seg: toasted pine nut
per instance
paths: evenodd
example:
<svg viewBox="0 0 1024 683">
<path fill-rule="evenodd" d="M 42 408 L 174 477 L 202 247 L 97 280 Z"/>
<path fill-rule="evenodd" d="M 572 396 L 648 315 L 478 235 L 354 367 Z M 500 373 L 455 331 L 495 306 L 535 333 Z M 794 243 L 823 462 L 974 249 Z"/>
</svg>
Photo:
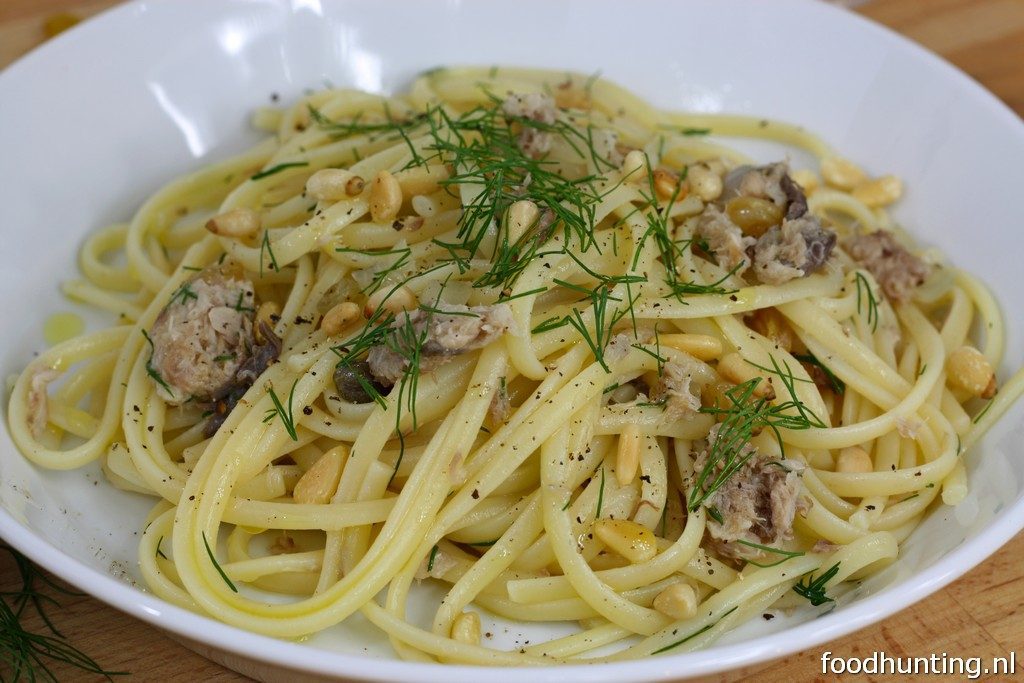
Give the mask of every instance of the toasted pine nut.
<svg viewBox="0 0 1024 683">
<path fill-rule="evenodd" d="M 991 397 L 995 393 L 994 370 L 986 357 L 974 347 L 964 345 L 952 352 L 947 359 L 946 367 L 948 384 L 952 387 L 966 392 L 974 396 L 979 396 L 985 398 Z"/>
<path fill-rule="evenodd" d="M 863 448 L 856 446 L 841 449 L 836 461 L 835 471 L 845 473 L 867 473 L 872 472 L 874 468 L 871 457 Z"/>
<path fill-rule="evenodd" d="M 377 223 L 387 223 L 393 221 L 397 215 L 402 203 L 402 190 L 398 182 L 392 174 L 385 169 L 378 173 L 371 186 L 369 198 L 369 204 L 372 220 Z"/>
<path fill-rule="evenodd" d="M 850 190 L 866 181 L 867 177 L 863 170 L 850 161 L 841 157 L 831 156 L 821 160 L 820 169 L 822 177 L 826 183 L 834 187 L 845 190 Z"/>
<path fill-rule="evenodd" d="M 625 486 L 632 482 L 636 475 L 639 467 L 641 436 L 638 426 L 629 423 L 624 428 L 619 438 L 615 469 L 617 480 L 620 486 Z"/>
<path fill-rule="evenodd" d="M 764 336 L 786 351 L 792 351 L 797 341 L 796 334 L 789 325 L 785 317 L 774 308 L 757 309 L 747 320 L 748 327 Z"/>
<path fill-rule="evenodd" d="M 480 616 L 474 611 L 466 611 L 455 618 L 451 630 L 451 638 L 459 642 L 475 645 L 480 644 L 481 626 Z"/>
<path fill-rule="evenodd" d="M 366 318 L 371 317 L 376 310 L 382 306 L 390 313 L 396 314 L 404 310 L 410 310 L 416 307 L 418 303 L 416 295 L 404 285 L 399 287 L 392 292 L 390 287 L 385 286 L 371 294 L 363 311 Z"/>
<path fill-rule="evenodd" d="M 428 166 L 417 166 L 399 171 L 394 175 L 400 186 L 404 196 L 423 195 L 429 194 L 438 190 L 442 181 L 447 180 L 450 176 L 450 170 L 445 165 L 432 165 Z"/>
<path fill-rule="evenodd" d="M 655 536 L 651 530 L 631 520 L 607 519 L 598 519 L 594 525 L 594 533 L 599 540 L 611 549 L 633 563 L 643 562 L 654 558 L 657 554 L 657 544 Z"/>
<path fill-rule="evenodd" d="M 791 172 L 790 175 L 793 181 L 797 183 L 803 190 L 806 195 L 810 195 L 820 187 L 821 182 L 817 174 L 813 171 L 809 169 L 802 169 Z"/>
<path fill-rule="evenodd" d="M 325 452 L 302 476 L 295 485 L 293 492 L 293 499 L 295 503 L 316 504 L 325 504 L 329 502 L 336 491 L 344 468 L 345 462 L 349 455 L 349 447 L 341 444 Z"/>
<path fill-rule="evenodd" d="M 317 171 L 309 177 L 306 183 L 306 194 L 315 200 L 337 201 L 358 193 L 349 192 L 350 187 L 359 187 L 360 192 L 364 183 L 360 177 L 347 170 L 328 168 Z"/>
<path fill-rule="evenodd" d="M 692 586 L 684 581 L 681 581 L 670 585 L 658 594 L 653 603 L 654 609 L 663 614 L 675 620 L 681 620 L 691 618 L 697 614 L 698 597 L 696 592 Z"/>
<path fill-rule="evenodd" d="M 670 199 L 674 195 L 679 199 L 685 198 L 685 189 L 680 189 L 680 183 L 679 176 L 673 172 L 662 168 L 654 169 L 653 175 L 653 183 L 656 194 L 663 199 Z"/>
<path fill-rule="evenodd" d="M 227 237 L 247 237 L 258 232 L 261 226 L 260 214 L 252 209 L 244 208 L 236 208 L 215 216 L 205 223 L 205 228 L 214 234 Z"/>
<path fill-rule="evenodd" d="M 731 353 L 722 357 L 718 363 L 718 372 L 725 379 L 736 384 L 740 384 L 756 378 L 762 379 L 756 386 L 753 393 L 757 397 L 772 400 L 776 397 L 771 377 L 767 377 L 759 370 L 745 361 L 738 353 Z"/>
<path fill-rule="evenodd" d="M 536 224 L 540 216 L 540 211 L 538 206 L 532 200 L 517 200 L 509 207 L 507 223 L 508 237 L 509 241 L 514 244 L 526 233 L 526 231 Z"/>
<path fill-rule="evenodd" d="M 717 199 L 721 194 L 723 190 L 723 182 L 721 176 L 711 170 L 709 166 L 703 163 L 698 163 L 689 167 L 687 173 L 687 180 L 691 189 L 702 201 L 707 202 Z"/>
<path fill-rule="evenodd" d="M 886 175 L 858 184 L 852 191 L 852 196 L 872 208 L 888 206 L 899 200 L 903 192 L 903 184 L 899 177 L 892 175 Z"/>
<path fill-rule="evenodd" d="M 360 318 L 360 309 L 358 305 L 352 302 L 346 301 L 338 304 L 331 308 L 324 316 L 321 322 L 321 329 L 329 336 L 335 336 L 341 332 L 344 328 L 356 320 Z"/>
<path fill-rule="evenodd" d="M 662 346 L 670 347 L 688 354 L 700 360 L 712 360 L 721 356 L 723 349 L 722 341 L 717 338 L 709 335 L 697 334 L 673 333 L 658 335 L 658 343 Z"/>
<path fill-rule="evenodd" d="M 648 164 L 646 155 L 640 150 L 635 149 L 630 151 L 626 154 L 621 168 L 623 177 L 630 182 L 637 183 L 646 180 Z"/>
</svg>

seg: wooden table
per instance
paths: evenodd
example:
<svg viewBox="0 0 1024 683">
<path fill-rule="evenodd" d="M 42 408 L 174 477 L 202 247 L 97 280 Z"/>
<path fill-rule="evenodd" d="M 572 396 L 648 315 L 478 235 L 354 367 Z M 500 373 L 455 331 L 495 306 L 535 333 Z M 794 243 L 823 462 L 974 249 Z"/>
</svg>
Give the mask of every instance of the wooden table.
<svg viewBox="0 0 1024 683">
<path fill-rule="evenodd" d="M 845 657 L 862 656 L 881 649 L 893 656 L 924 656 L 944 652 L 958 656 L 1003 657 L 1016 648 L 1019 672 L 1024 661 L 1024 541 L 1023 533 L 972 572 L 942 591 L 887 620 L 839 640 L 786 659 L 723 677 L 729 680 L 821 680 L 820 653 L 828 650 Z M 874 0 L 857 6 L 858 11 L 931 48 L 972 75 L 1020 113 L 1024 115 L 1024 0 Z M 63 609 L 54 612 L 56 624 L 74 644 L 110 670 L 130 671 L 137 680 L 192 680 L 241 681 L 247 679 L 199 657 L 156 630 L 89 597 L 61 597 Z M 0 69 L 42 41 L 44 20 L 60 12 L 72 12 L 82 18 L 115 4 L 117 0 L 1 0 L 0 5 Z M 0 556 L 0 591 L 10 590 L 19 582 L 13 562 L 5 555 Z M 61 679 L 82 680 L 79 672 L 57 668 Z M 27 620 L 26 626 L 35 631 L 42 628 L 40 621 Z M 909 680 L 904 677 L 881 677 L 872 680 Z"/>
</svg>

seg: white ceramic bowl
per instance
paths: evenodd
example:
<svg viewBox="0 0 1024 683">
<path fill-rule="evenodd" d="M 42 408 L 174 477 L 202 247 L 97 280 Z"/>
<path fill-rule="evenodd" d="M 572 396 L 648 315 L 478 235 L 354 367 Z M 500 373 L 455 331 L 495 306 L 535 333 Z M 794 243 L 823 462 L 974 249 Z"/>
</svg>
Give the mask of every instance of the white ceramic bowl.
<svg viewBox="0 0 1024 683">
<path fill-rule="evenodd" d="M 5 255 L 0 278 L 7 313 L 0 331 L 0 361 L 5 375 L 18 371 L 42 345 L 41 323 L 50 312 L 72 307 L 58 295 L 56 281 L 74 276 L 76 247 L 87 232 L 129 215 L 146 195 L 177 174 L 241 149 L 256 139 L 246 125 L 248 113 L 276 91 L 285 100 L 328 82 L 384 92 L 402 89 L 416 72 L 441 64 L 513 64 L 600 72 L 666 108 L 752 113 L 804 124 L 874 172 L 895 172 L 907 180 L 908 192 L 896 215 L 917 235 L 953 255 L 957 263 L 985 276 L 1009 314 L 1008 372 L 1024 352 L 1024 322 L 1019 303 L 1024 276 L 1013 254 L 1024 248 L 1019 212 L 1024 175 L 1024 124 L 992 96 L 945 63 L 897 36 L 850 14 L 816 2 L 715 0 L 688 3 L 610 0 L 519 0 L 515 2 L 323 0 L 155 0 L 124 5 L 59 37 L 0 75 L 0 220 Z M 137 533 L 149 501 L 108 487 L 96 468 L 69 472 L 41 471 L 25 463 L 6 435 L 0 437 L 0 535 L 46 568 L 127 613 L 201 644 L 207 654 L 259 678 L 285 677 L 282 668 L 368 680 L 454 682 L 522 678 L 525 672 L 395 662 L 381 636 L 357 616 L 301 645 L 256 636 L 171 606 L 134 585 Z M 900 561 L 861 586 L 852 599 L 811 622 L 815 609 L 744 627 L 705 651 L 614 665 L 563 667 L 529 672 L 534 682 L 661 680 L 725 670 L 813 647 L 886 617 L 952 581 L 998 548 L 1024 526 L 1022 406 L 1017 406 L 967 459 L 973 492 L 958 509 L 938 508 L 903 546 Z M 501 640 L 508 646 L 526 630 L 511 624 Z M 780 152 L 761 149 L 766 160 Z"/>
</svg>

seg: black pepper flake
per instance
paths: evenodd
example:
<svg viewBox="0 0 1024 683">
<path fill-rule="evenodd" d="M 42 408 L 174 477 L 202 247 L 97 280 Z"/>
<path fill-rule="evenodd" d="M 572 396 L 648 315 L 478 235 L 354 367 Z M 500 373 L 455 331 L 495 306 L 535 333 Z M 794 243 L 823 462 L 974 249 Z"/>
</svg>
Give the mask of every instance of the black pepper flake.
<svg viewBox="0 0 1024 683">
<path fill-rule="evenodd" d="M 738 297 L 734 294 L 731 294 L 729 298 L 731 301 L 736 302 L 738 301 Z"/>
<path fill-rule="evenodd" d="M 471 494 L 473 499 L 479 499 L 480 495 L 478 490 L 474 489 Z"/>
<path fill-rule="evenodd" d="M 775 615 L 770 613 L 764 613 L 762 616 L 764 620 L 769 621 L 775 618 Z"/>
<path fill-rule="evenodd" d="M 296 325 L 310 324 L 314 321 L 311 319 L 307 319 L 300 316 L 296 316 L 294 323 Z"/>
<path fill-rule="evenodd" d="M 313 407 L 306 405 L 302 410 L 303 414 L 307 416 L 312 415 L 313 411 Z"/>
</svg>

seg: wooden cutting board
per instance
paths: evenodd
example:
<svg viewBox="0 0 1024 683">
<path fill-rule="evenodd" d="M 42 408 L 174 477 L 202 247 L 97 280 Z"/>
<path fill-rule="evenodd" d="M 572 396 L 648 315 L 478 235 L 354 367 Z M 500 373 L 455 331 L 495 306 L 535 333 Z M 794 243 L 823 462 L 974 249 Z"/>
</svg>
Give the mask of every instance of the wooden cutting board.
<svg viewBox="0 0 1024 683">
<path fill-rule="evenodd" d="M 977 568 L 952 585 L 891 618 L 849 636 L 780 661 L 719 677 L 731 681 L 788 681 L 831 680 L 821 672 L 821 653 L 827 650 L 844 657 L 863 656 L 881 650 L 892 656 L 928 657 L 933 653 L 964 657 L 1001 657 L 1017 650 L 1018 680 L 1024 679 L 1024 533 Z M 972 75 L 1020 114 L 1024 114 L 1024 0 L 873 0 L 866 3 L 853 2 L 856 10 L 931 48 Z M 69 641 L 109 670 L 130 672 L 133 680 L 184 680 L 243 681 L 248 679 L 201 658 L 148 625 L 135 620 L 87 596 L 59 596 L 62 608 L 51 610 L 53 619 Z M 64 12 L 83 18 L 117 3 L 113 0 L 0 0 L 0 69 L 45 40 L 45 22 Z M 21 584 L 16 566 L 6 554 L 0 554 L 0 591 L 10 591 Z M 60 680 L 88 680 L 79 671 L 55 668 Z M 40 632 L 44 625 L 37 619 L 26 619 L 25 627 Z M 876 681 L 907 681 L 908 677 L 876 676 Z"/>
</svg>

